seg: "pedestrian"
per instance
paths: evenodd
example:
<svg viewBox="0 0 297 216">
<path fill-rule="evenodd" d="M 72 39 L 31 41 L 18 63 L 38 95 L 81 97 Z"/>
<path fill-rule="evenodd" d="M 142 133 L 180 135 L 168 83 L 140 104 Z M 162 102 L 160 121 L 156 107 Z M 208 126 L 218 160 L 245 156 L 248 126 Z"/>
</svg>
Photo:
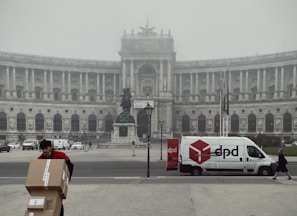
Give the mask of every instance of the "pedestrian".
<svg viewBox="0 0 297 216">
<path fill-rule="evenodd" d="M 93 142 L 89 141 L 89 150 L 93 150 L 92 147 L 92 143 Z"/>
<path fill-rule="evenodd" d="M 42 154 L 37 158 L 40 159 L 64 159 L 66 163 L 70 174 L 69 181 L 70 181 L 72 176 L 73 170 L 73 166 L 74 166 L 70 160 L 70 159 L 64 152 L 60 151 L 56 151 L 53 147 L 51 141 L 43 139 L 40 143 L 40 149 L 42 150 Z M 62 203 L 60 214 L 60 216 L 63 216 L 64 214 L 64 208 Z"/>
<path fill-rule="evenodd" d="M 281 147 L 278 152 L 278 165 L 273 178 L 272 179 L 276 180 L 277 176 L 278 176 L 279 172 L 285 172 L 288 177 L 288 180 L 292 180 L 290 179 L 292 178 L 289 172 L 288 171 L 287 166 L 286 168 L 287 161 L 283 153 L 283 151 Z"/>
</svg>

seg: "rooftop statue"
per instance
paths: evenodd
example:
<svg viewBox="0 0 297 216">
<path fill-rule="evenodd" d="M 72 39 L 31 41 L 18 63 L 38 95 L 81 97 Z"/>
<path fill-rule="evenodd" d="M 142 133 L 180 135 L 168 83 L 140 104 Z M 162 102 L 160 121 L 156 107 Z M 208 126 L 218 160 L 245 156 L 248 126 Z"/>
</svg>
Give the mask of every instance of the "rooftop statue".
<svg viewBox="0 0 297 216">
<path fill-rule="evenodd" d="M 156 34 L 152 31 L 156 28 L 154 27 L 149 27 L 148 18 L 147 19 L 147 23 L 145 27 L 138 27 L 143 31 L 139 34 L 147 35 L 154 34 Z"/>
</svg>

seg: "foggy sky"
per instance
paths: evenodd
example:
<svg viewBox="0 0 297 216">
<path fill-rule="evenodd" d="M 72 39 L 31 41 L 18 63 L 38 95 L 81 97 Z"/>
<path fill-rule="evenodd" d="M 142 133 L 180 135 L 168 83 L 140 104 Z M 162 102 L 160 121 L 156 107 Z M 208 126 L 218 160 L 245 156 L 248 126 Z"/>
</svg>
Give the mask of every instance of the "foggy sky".
<svg viewBox="0 0 297 216">
<path fill-rule="evenodd" d="M 105 60 L 120 60 L 119 52 L 124 29 L 130 34 L 132 29 L 136 33 L 140 31 L 139 27 L 146 25 L 148 16 L 149 26 L 156 27 L 155 32 L 160 33 L 162 28 L 165 34 L 170 30 L 175 40 L 175 50 L 177 54 L 177 60 L 196 60 L 251 56 L 297 50 L 297 0 L 291 0 L 168 0 L 52 0 L 48 1 L 38 0 L 0 0 L 0 51 L 60 57 Z"/>
</svg>

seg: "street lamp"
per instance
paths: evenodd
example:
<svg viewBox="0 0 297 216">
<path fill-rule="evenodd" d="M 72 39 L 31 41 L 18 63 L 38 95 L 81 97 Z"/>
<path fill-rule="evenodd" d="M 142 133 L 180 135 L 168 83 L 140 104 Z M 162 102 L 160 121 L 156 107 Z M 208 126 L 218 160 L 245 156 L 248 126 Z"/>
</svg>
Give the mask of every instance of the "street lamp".
<svg viewBox="0 0 297 216">
<path fill-rule="evenodd" d="M 161 130 L 161 151 L 160 160 L 162 160 L 162 129 L 164 125 L 164 120 L 160 120 L 159 123 Z"/>
<path fill-rule="evenodd" d="M 153 108 L 148 102 L 146 107 L 144 107 L 145 113 L 148 119 L 148 129 L 147 136 L 148 140 L 147 149 L 147 177 L 150 177 L 150 142 L 151 126 L 151 117 L 153 109 Z"/>
</svg>

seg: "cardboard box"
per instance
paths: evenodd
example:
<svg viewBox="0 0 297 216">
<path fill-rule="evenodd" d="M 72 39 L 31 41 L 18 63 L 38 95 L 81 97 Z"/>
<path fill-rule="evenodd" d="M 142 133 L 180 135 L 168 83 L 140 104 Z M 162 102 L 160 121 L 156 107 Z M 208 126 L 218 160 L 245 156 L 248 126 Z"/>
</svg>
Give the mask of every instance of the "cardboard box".
<svg viewBox="0 0 297 216">
<path fill-rule="evenodd" d="M 62 199 L 59 191 L 51 190 L 46 191 L 42 190 L 34 190 L 30 192 L 31 197 L 39 196 L 41 197 L 45 197 L 46 201 L 46 205 L 45 210 L 53 210 L 57 209 L 60 210 L 62 205 Z"/>
<path fill-rule="evenodd" d="M 53 210 L 26 210 L 25 212 L 25 216 L 60 216 L 60 212 L 58 212 L 58 213 Z"/>
<path fill-rule="evenodd" d="M 28 201 L 27 209 L 31 210 L 34 209 L 42 210 L 46 208 L 46 197 L 44 196 L 31 196 Z"/>
<path fill-rule="evenodd" d="M 41 159 L 37 160 L 31 160 L 28 171 L 25 185 L 29 193 L 33 190 L 55 190 L 59 191 L 62 198 L 66 199 L 67 195 L 67 191 L 69 180 L 69 172 L 65 160 L 61 159 L 47 159 L 49 160 Z"/>
<path fill-rule="evenodd" d="M 46 191 L 44 190 L 34 190 L 32 191 L 31 192 L 31 197 L 45 197 L 45 208 L 43 209 L 27 209 L 25 212 L 25 216 L 60 216 L 60 214 L 62 203 L 62 198 L 60 197 L 60 193 L 59 191 L 51 190 Z"/>
</svg>

